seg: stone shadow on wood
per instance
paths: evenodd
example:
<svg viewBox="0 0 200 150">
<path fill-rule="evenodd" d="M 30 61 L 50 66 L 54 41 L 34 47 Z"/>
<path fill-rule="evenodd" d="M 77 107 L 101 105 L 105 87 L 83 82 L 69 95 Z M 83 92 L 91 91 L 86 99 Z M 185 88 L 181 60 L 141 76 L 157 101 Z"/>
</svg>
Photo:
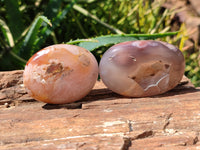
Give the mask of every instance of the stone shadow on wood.
<svg viewBox="0 0 200 150">
<path fill-rule="evenodd" d="M 42 108 L 47 110 L 56 109 L 82 109 L 82 103 L 80 102 L 74 102 L 76 103 L 62 104 L 46 104 L 42 106 Z"/>
<path fill-rule="evenodd" d="M 85 104 L 90 103 L 96 101 L 106 100 L 110 101 L 120 99 L 126 99 L 130 97 L 128 97 L 122 96 L 118 94 L 113 92 L 107 88 L 103 88 L 101 89 L 94 89 L 85 97 L 79 101 L 73 103 L 65 104 L 58 104 L 60 105 L 54 104 L 45 104 L 45 105 L 41 107 L 48 110 L 51 109 L 82 109 L 82 104 Z M 149 97 L 145 97 L 148 99 L 149 98 L 161 98 L 168 97 L 176 95 L 182 95 L 182 94 L 198 92 L 200 91 L 200 89 L 186 84 L 187 85 L 183 85 L 181 84 L 179 85 L 173 89 L 163 94 Z M 134 103 L 134 99 L 141 99 L 139 98 L 129 98 L 132 99 Z"/>
<path fill-rule="evenodd" d="M 199 92 L 200 90 L 199 88 L 195 88 L 194 86 L 182 85 L 177 85 L 176 87 L 169 91 L 165 93 L 159 95 L 151 96 L 151 98 L 155 98 L 153 97 L 158 98 L 167 97 L 171 96 L 180 95 L 188 93 L 192 93 Z"/>
<path fill-rule="evenodd" d="M 96 101 L 105 100 L 112 100 L 120 98 L 125 98 L 125 97 L 113 92 L 110 90 L 106 88 L 102 88 L 104 89 L 95 89 L 91 90 L 91 92 L 86 96 L 80 100 L 76 102 L 67 104 L 45 104 L 42 108 L 50 110 L 48 109 L 64 109 L 62 108 L 67 109 L 82 109 L 82 104 L 88 103 Z"/>
<path fill-rule="evenodd" d="M 107 88 L 103 88 L 105 89 L 94 89 L 85 97 L 80 101 L 85 103 L 88 102 L 88 103 L 93 101 L 102 100 L 108 100 L 128 98 L 133 99 L 141 99 L 137 97 L 128 97 L 120 95 L 112 91 Z M 158 95 L 148 97 L 150 98 L 154 98 L 154 97 L 158 98 L 158 97 L 162 98 L 163 97 L 167 97 L 177 95 L 182 95 L 182 94 L 198 92 L 200 91 L 200 88 L 196 88 L 192 85 L 187 82 L 185 83 L 183 82 L 181 83 L 171 90 L 165 93 Z M 147 97 L 141 97 L 144 98 L 149 98 Z"/>
</svg>

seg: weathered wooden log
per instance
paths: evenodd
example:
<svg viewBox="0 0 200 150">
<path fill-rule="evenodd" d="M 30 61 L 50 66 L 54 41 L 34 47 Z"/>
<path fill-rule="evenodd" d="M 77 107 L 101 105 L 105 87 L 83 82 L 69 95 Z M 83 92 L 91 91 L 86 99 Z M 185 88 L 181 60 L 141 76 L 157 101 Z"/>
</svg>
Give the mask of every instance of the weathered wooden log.
<svg viewBox="0 0 200 150">
<path fill-rule="evenodd" d="M 52 105 L 39 102 L 29 97 L 24 88 L 22 81 L 22 75 L 23 71 L 13 71 L 9 72 L 0 72 L 0 149 L 11 149 L 18 150 L 33 149 L 46 149 L 50 150 L 61 149 L 87 149 L 120 150 L 161 149 L 196 149 L 200 148 L 199 136 L 200 126 L 200 88 L 195 88 L 185 76 L 181 83 L 174 89 L 164 94 L 156 96 L 143 98 L 127 98 L 114 93 L 106 88 L 101 81 L 97 82 L 93 90 L 83 99 L 75 103 L 59 105 Z"/>
</svg>

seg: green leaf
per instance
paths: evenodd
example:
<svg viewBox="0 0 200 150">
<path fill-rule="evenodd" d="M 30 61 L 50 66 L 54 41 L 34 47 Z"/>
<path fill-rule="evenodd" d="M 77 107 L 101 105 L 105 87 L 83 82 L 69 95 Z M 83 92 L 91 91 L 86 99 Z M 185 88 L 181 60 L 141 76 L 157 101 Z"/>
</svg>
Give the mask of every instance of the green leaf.
<svg viewBox="0 0 200 150">
<path fill-rule="evenodd" d="M 19 38 L 24 29 L 24 26 L 22 18 L 21 13 L 19 10 L 18 0 L 5 0 L 5 3 L 7 15 L 8 21 L 8 25 L 11 31 L 14 38 L 15 39 Z"/>
<path fill-rule="evenodd" d="M 92 3 L 98 0 L 77 0 L 78 3 Z M 65 2 L 71 2 L 71 0 L 65 0 Z"/>
<path fill-rule="evenodd" d="M 144 40 L 160 38 L 168 36 L 176 35 L 179 32 L 171 32 L 167 33 L 151 34 L 133 34 L 115 35 L 111 35 L 101 36 L 89 39 L 93 41 L 84 41 L 78 40 L 81 42 L 77 45 L 84 48 L 90 51 L 92 51 L 100 47 L 108 45 L 115 44 L 127 41 L 140 40 Z M 77 43 L 76 40 L 75 41 L 71 41 L 68 43 L 67 44 L 73 43 L 73 42 Z"/>
<path fill-rule="evenodd" d="M 60 22 L 64 19 L 67 13 L 71 10 L 73 6 L 76 2 L 76 0 L 72 0 L 72 2 L 70 4 L 66 5 L 66 7 L 60 12 L 58 14 L 52 21 L 53 27 L 54 29 L 59 26 Z"/>
<path fill-rule="evenodd" d="M 66 5 L 66 7 L 60 12 L 59 12 L 55 18 L 53 18 L 51 22 L 52 22 L 52 27 L 50 28 L 49 26 L 45 26 L 40 33 L 40 36 L 36 44 L 39 46 L 43 44 L 46 39 L 52 32 L 55 28 L 59 26 L 60 22 L 64 19 L 67 13 L 71 10 L 73 6 L 76 2 L 78 0 L 72 0 L 70 4 Z"/>
<path fill-rule="evenodd" d="M 8 45 L 11 47 L 15 46 L 14 45 L 14 42 L 12 34 L 9 28 L 6 23 L 2 20 L 0 18 L 0 28 L 6 40 Z"/>
<path fill-rule="evenodd" d="M 50 19 L 50 20 L 56 17 L 57 14 L 60 8 L 62 0 L 50 0 L 50 1 L 47 6 L 43 15 Z"/>
<path fill-rule="evenodd" d="M 21 58 L 11 51 L 6 51 L 2 58 L 0 58 L 0 70 L 6 71 L 9 70 L 23 69 L 25 64 L 26 64 L 26 61 Z"/>
<path fill-rule="evenodd" d="M 92 39 L 78 39 L 76 40 L 67 42 L 67 44 L 75 44 L 85 42 L 100 42 L 98 40 Z"/>
<path fill-rule="evenodd" d="M 46 18 L 48 17 L 42 16 L 38 16 L 33 22 L 23 42 L 22 47 L 20 51 L 19 55 L 24 58 L 27 59 L 31 56 L 33 52 L 32 53 L 32 49 L 37 38 L 38 33 L 43 22 L 45 22 L 51 26 L 51 22 Z"/>
<path fill-rule="evenodd" d="M 73 7 L 74 9 L 84 15 L 93 19 L 102 25 L 106 27 L 114 32 L 118 34 L 124 34 L 122 31 L 104 22 L 100 20 L 97 16 L 93 15 L 85 9 L 75 4 Z"/>
</svg>

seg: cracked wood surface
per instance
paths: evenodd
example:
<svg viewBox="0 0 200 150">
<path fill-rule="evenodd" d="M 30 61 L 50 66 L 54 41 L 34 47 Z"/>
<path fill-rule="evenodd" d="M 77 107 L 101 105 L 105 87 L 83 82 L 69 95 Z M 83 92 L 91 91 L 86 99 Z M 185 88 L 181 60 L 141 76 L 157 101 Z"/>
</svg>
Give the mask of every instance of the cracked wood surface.
<svg viewBox="0 0 200 150">
<path fill-rule="evenodd" d="M 90 94 L 80 101 L 75 103 L 60 105 L 51 105 L 36 101 L 27 95 L 22 83 L 22 75 L 23 71 L 13 71 L 11 72 L 0 72 L 0 149 L 29 150 L 44 149 L 53 150 L 57 149 L 84 150 L 94 150 L 98 149 L 103 150 L 136 150 L 145 149 L 149 150 L 172 149 L 176 150 L 183 149 L 200 149 L 199 135 L 200 127 L 200 88 L 194 88 L 186 78 L 183 78 L 181 84 L 174 89 L 164 94 L 156 96 L 143 98 L 129 98 L 120 96 L 107 89 L 99 80 Z"/>
</svg>

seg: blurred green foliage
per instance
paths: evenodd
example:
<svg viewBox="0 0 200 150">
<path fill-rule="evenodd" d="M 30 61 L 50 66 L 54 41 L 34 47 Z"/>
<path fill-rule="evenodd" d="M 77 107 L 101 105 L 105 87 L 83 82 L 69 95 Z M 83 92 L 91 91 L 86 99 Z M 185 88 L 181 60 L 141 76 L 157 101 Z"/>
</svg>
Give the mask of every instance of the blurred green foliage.
<svg viewBox="0 0 200 150">
<path fill-rule="evenodd" d="M 176 11 L 162 8 L 163 0 L 82 0 L 50 0 L 46 1 L 40 0 L 0 0 L 0 70 L 6 70 L 23 69 L 26 62 L 33 54 L 44 47 L 54 44 L 61 43 L 67 43 L 65 42 L 81 39 L 87 39 L 93 37 L 101 39 L 104 43 L 96 48 L 93 52 L 97 59 L 99 59 L 107 47 L 115 43 L 115 42 L 109 44 L 103 37 L 103 41 L 101 37 L 103 35 L 117 34 L 120 36 L 124 36 L 120 34 L 135 34 L 131 36 L 134 38 L 136 34 L 147 34 L 148 38 L 153 39 L 155 38 L 152 34 L 158 33 L 163 35 L 167 32 L 171 31 L 171 21 Z M 200 75 L 198 67 L 198 53 L 196 52 L 190 56 L 190 53 L 184 52 L 186 60 L 186 73 L 192 80 L 196 86 L 200 85 L 199 81 Z M 159 39 L 160 40 L 166 41 L 180 47 L 182 49 L 185 41 L 182 32 L 176 36 L 165 36 Z M 87 43 L 83 40 L 78 40 L 82 43 Z M 121 42 L 118 38 L 116 41 Z"/>
<path fill-rule="evenodd" d="M 186 64 L 185 73 L 188 78 L 190 78 L 191 82 L 196 86 L 200 86 L 200 69 L 199 64 L 200 60 L 199 55 L 200 57 L 199 52 L 195 52 L 197 53 L 194 53 L 190 55 L 187 53 L 185 57 L 187 57 L 186 62 Z"/>
</svg>

